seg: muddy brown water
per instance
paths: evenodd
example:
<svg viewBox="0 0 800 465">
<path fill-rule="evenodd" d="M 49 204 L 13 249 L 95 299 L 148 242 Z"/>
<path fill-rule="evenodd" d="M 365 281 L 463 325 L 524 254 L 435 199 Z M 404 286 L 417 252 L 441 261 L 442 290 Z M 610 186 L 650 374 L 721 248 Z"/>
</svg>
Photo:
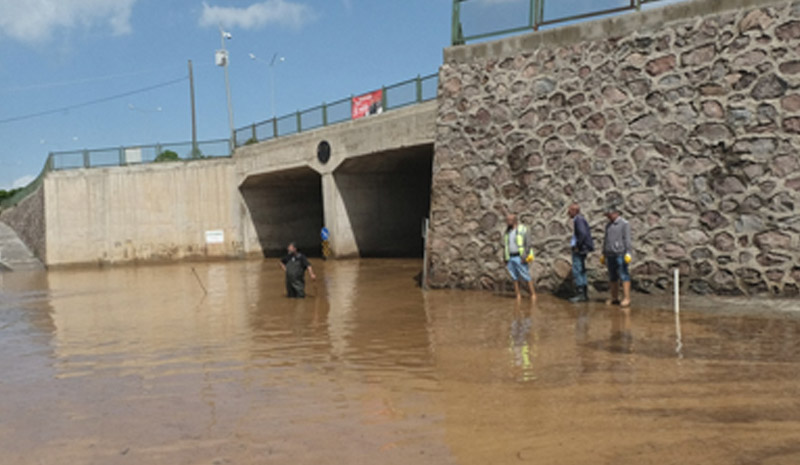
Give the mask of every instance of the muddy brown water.
<svg viewBox="0 0 800 465">
<path fill-rule="evenodd" d="M 682 347 L 677 346 L 675 315 L 655 300 L 640 297 L 629 314 L 596 302 L 576 307 L 543 295 L 536 305 L 486 293 L 451 291 L 421 292 L 414 283 L 419 261 L 369 261 L 316 262 L 320 277 L 305 301 L 284 300 L 281 274 L 274 262 L 246 262 L 0 274 L 0 464 L 320 464 L 800 464 L 800 320 L 790 312 L 749 315 L 745 312 L 699 311 L 684 307 L 680 323 Z M 204 296 L 192 266 L 210 293 Z"/>
</svg>

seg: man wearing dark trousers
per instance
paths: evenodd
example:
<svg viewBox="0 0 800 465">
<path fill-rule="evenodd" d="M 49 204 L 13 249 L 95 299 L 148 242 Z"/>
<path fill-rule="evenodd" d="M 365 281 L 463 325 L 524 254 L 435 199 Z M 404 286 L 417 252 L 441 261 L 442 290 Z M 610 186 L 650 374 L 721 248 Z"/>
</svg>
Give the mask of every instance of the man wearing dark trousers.
<svg viewBox="0 0 800 465">
<path fill-rule="evenodd" d="M 572 261 L 572 268 L 573 276 L 576 288 L 576 295 L 569 300 L 574 303 L 584 302 L 588 302 L 588 283 L 586 265 L 586 259 L 588 254 L 594 250 L 594 244 L 589 224 L 580 212 L 580 206 L 576 203 L 572 203 L 568 209 L 568 213 L 573 222 L 573 234 L 571 239 Z"/>
<path fill-rule="evenodd" d="M 305 298 L 305 273 L 308 272 L 312 280 L 316 280 L 315 274 L 306 256 L 298 251 L 295 243 L 290 243 L 287 249 L 288 255 L 281 260 L 280 265 L 286 276 L 286 287 L 287 297 L 292 298 Z"/>
</svg>

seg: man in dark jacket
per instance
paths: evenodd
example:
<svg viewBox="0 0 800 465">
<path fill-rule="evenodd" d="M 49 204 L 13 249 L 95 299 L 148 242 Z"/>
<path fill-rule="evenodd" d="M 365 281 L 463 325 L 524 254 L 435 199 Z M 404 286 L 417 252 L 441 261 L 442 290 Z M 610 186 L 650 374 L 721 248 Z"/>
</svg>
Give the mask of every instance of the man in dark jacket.
<svg viewBox="0 0 800 465">
<path fill-rule="evenodd" d="M 594 245 L 589 224 L 580 212 L 580 207 L 576 202 L 569 206 L 568 212 L 570 217 L 573 221 L 573 235 L 571 239 L 572 259 L 572 268 L 574 280 L 577 291 L 576 295 L 569 300 L 574 303 L 588 301 L 588 283 L 586 267 L 586 260 L 588 253 L 594 251 Z"/>
<path fill-rule="evenodd" d="M 286 287 L 287 297 L 292 298 L 305 298 L 305 274 L 308 273 L 312 280 L 317 280 L 310 263 L 304 254 L 300 253 L 294 243 L 290 243 L 287 249 L 288 254 L 280 261 L 280 265 L 286 276 Z"/>
</svg>

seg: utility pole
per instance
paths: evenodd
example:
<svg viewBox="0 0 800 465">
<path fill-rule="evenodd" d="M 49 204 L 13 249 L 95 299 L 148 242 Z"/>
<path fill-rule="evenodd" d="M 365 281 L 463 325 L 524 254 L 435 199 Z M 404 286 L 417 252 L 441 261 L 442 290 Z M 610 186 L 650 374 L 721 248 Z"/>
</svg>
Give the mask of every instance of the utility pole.
<svg viewBox="0 0 800 465">
<path fill-rule="evenodd" d="M 229 127 L 229 136 L 231 143 L 231 152 L 234 149 L 233 144 L 235 135 L 233 110 L 231 92 L 229 74 L 229 55 L 225 43 L 226 39 L 231 39 L 232 35 L 228 32 L 224 31 L 221 24 L 219 28 L 221 43 L 221 49 L 217 55 L 217 65 L 224 67 L 227 100 Z"/>
<path fill-rule="evenodd" d="M 197 140 L 196 108 L 195 103 L 195 94 L 193 72 L 193 65 L 191 60 L 188 60 L 188 66 L 190 90 L 191 111 L 192 131 L 192 144 L 191 157 L 196 159 L 199 155 Z"/>
</svg>

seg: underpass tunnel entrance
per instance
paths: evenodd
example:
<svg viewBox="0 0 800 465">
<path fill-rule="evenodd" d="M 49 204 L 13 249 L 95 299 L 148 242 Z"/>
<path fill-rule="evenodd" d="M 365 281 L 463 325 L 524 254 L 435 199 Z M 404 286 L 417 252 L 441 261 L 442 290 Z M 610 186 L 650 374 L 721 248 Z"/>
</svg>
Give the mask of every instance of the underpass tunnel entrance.
<svg viewBox="0 0 800 465">
<path fill-rule="evenodd" d="M 348 159 L 334 173 L 336 185 L 341 195 L 360 257 L 423 257 L 422 223 L 430 212 L 433 143 Z"/>
<path fill-rule="evenodd" d="M 265 257 L 277 257 L 285 255 L 288 243 L 294 241 L 302 252 L 310 256 L 321 256 L 320 230 L 323 226 L 323 208 L 321 176 L 315 171 L 306 167 L 258 175 L 250 177 L 239 187 L 249 211 L 256 230 L 261 248 Z"/>
</svg>

